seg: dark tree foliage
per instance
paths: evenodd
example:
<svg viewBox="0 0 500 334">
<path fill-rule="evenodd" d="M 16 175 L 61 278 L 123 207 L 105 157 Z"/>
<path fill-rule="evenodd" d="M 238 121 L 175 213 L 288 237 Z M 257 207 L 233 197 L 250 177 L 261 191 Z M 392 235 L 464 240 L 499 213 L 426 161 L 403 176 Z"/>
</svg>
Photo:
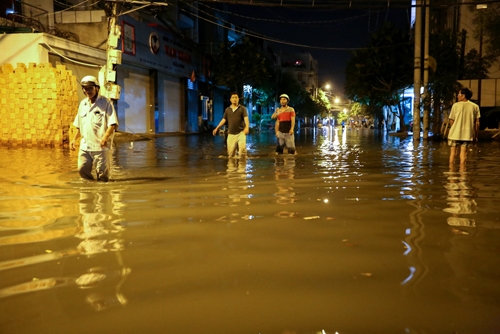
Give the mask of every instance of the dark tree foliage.
<svg viewBox="0 0 500 334">
<path fill-rule="evenodd" d="M 232 91 L 236 91 L 242 95 L 243 85 L 248 84 L 255 87 L 261 85 L 271 78 L 269 61 L 258 52 L 258 48 L 255 45 L 249 38 L 245 37 L 241 43 L 232 45 L 228 43 L 221 46 L 213 61 L 214 83 L 219 86 L 224 86 Z"/>
<path fill-rule="evenodd" d="M 463 74 L 463 78 L 470 79 L 484 79 L 488 78 L 489 69 L 495 60 L 496 57 L 492 55 L 481 56 L 476 49 L 471 49 L 465 57 L 464 63 Z"/>
<path fill-rule="evenodd" d="M 483 55 L 490 57 L 496 58 L 500 56 L 500 2 L 487 2 L 487 8 L 483 9 L 477 9 L 475 5 L 468 8 L 476 14 L 475 18 L 473 21 L 475 29 L 474 34 L 475 39 L 479 40 L 483 37 L 485 49 Z M 478 4 L 483 4 L 485 3 L 478 0 L 474 0 Z"/>
<path fill-rule="evenodd" d="M 449 30 L 444 30 L 439 33 L 430 35 L 430 54 L 435 61 L 434 68 L 430 73 L 428 86 L 431 100 L 422 102 L 427 103 L 431 103 L 433 107 L 432 122 L 432 130 L 434 134 L 438 134 L 440 126 L 442 122 L 442 110 L 450 108 L 455 100 L 456 93 L 459 87 L 457 81 L 460 69 L 460 45 L 458 42 L 458 36 L 453 33 Z"/>
<path fill-rule="evenodd" d="M 287 94 L 290 98 L 290 105 L 294 107 L 298 116 L 305 117 L 312 117 L 316 115 L 325 114 L 326 111 L 324 107 L 320 102 L 313 99 L 310 93 L 305 90 L 295 78 L 292 74 L 285 72 L 281 73 L 281 74 L 276 87 L 276 102 L 280 94 Z"/>
<path fill-rule="evenodd" d="M 460 57 L 460 47 L 457 36 L 449 30 L 445 30 L 438 34 L 432 34 L 430 37 L 430 55 L 435 59 L 435 66 L 434 70 L 430 72 L 429 83 L 429 88 L 434 98 L 439 100 L 448 105 L 453 103 L 457 87 L 457 81 L 459 73 Z"/>
<path fill-rule="evenodd" d="M 386 22 L 379 30 L 372 35 L 368 46 L 364 49 L 355 52 L 354 56 L 349 62 L 346 69 L 346 79 L 345 90 L 348 97 L 353 101 L 368 105 L 373 112 L 383 106 L 392 106 L 400 103 L 400 93 L 406 88 L 412 85 L 413 81 L 413 47 L 409 37 L 409 32 L 398 29 L 391 22 Z M 401 128 L 404 128 L 404 114 L 400 116 Z M 405 108 L 398 108 L 402 113 Z"/>
<path fill-rule="evenodd" d="M 290 73 L 276 71 L 269 60 L 259 53 L 255 44 L 248 38 L 243 38 L 241 43 L 232 45 L 228 44 L 222 45 L 213 60 L 214 85 L 226 87 L 232 91 L 237 91 L 241 96 L 244 83 L 250 85 L 254 88 L 252 96 L 253 102 L 265 107 L 273 105 L 278 102 L 279 95 L 285 93 L 290 96 L 290 103 L 296 110 L 298 114 L 303 117 L 310 117 L 328 112 L 322 104 L 312 98 L 310 93 L 306 91 Z"/>
</svg>

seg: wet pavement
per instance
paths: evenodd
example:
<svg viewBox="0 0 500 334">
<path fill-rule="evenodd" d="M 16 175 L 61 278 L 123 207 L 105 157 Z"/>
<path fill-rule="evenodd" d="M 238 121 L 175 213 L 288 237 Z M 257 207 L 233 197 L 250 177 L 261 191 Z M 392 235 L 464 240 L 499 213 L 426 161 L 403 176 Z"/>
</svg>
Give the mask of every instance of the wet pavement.
<svg viewBox="0 0 500 334">
<path fill-rule="evenodd" d="M 151 141 L 117 142 L 110 183 L 80 181 L 76 169 L 76 153 L 61 149 L 0 149 L 0 333 L 298 333 L 426 333 L 500 333 L 500 217 L 499 213 L 500 163 L 500 142 L 480 142 L 471 148 L 466 168 L 449 167 L 447 143 L 395 137 L 372 130 L 329 131 L 303 128 L 296 139 L 298 155 L 274 155 L 275 139 L 270 132 L 248 136 L 249 157 L 245 162 L 224 159 L 223 137 L 206 135 L 160 137 Z"/>
</svg>

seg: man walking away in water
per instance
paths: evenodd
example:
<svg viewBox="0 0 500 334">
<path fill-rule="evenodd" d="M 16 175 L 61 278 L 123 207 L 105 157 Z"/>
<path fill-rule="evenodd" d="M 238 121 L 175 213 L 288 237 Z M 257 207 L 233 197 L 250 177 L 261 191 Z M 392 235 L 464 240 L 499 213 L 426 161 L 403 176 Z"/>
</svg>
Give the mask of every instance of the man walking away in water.
<svg viewBox="0 0 500 334">
<path fill-rule="evenodd" d="M 449 161 L 450 165 L 454 164 L 455 159 L 458 154 L 458 147 L 460 147 L 460 164 L 465 165 L 467 157 L 467 148 L 478 138 L 480 110 L 477 104 L 469 101 L 472 96 L 472 92 L 467 88 L 463 88 L 458 91 L 457 100 L 459 101 L 453 104 L 449 118 L 449 120 L 451 127 L 448 136 L 448 144 L 450 147 L 450 154 Z"/>
</svg>

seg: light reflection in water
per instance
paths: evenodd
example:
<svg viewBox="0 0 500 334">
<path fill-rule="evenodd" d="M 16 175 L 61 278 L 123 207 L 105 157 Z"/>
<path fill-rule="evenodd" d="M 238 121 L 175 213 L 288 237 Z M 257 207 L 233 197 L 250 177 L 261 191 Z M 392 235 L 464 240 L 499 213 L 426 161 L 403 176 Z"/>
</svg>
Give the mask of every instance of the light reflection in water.
<svg viewBox="0 0 500 334">
<path fill-rule="evenodd" d="M 60 154 L 33 154 L 33 166 L 18 165 L 19 169 L 1 167 L 0 202 L 2 208 L 0 223 L 0 302 L 7 315 L 0 317 L 0 328 L 10 325 L 6 333 L 34 333 L 33 327 L 89 326 L 89 332 L 102 332 L 102 327 L 134 332 L 146 323 L 156 332 L 167 328 L 173 333 L 224 332 L 335 333 L 334 328 L 342 328 L 345 333 L 406 333 L 491 332 L 498 313 L 498 235 L 498 151 L 489 143 L 482 159 L 471 159 L 469 174 L 450 176 L 447 171 L 448 148 L 436 143 L 423 144 L 367 130 L 355 131 L 339 129 L 298 140 L 299 156 L 273 156 L 275 142 L 262 134 L 252 141 L 251 157 L 245 161 L 228 161 L 218 156 L 224 153 L 221 138 L 169 138 L 119 147 L 116 156 L 116 178 L 108 184 L 88 184 L 77 179 L 75 160 Z M 475 205 L 461 205 L 458 218 L 474 218 L 475 227 L 459 226 L 462 231 L 475 231 L 474 238 L 451 233 L 456 226 L 446 222 L 456 214 L 445 210 L 464 197 Z M 6 162 L 23 160 L 22 152 L 2 150 Z M 41 309 L 44 317 L 31 317 Z"/>
<path fill-rule="evenodd" d="M 445 185 L 447 193 L 447 201 L 448 207 L 443 209 L 443 211 L 453 214 L 447 220 L 448 225 L 453 226 L 462 226 L 475 227 L 475 220 L 462 215 L 470 215 L 476 213 L 476 208 L 477 204 L 474 198 L 476 196 L 470 179 L 471 175 L 467 171 L 465 166 L 452 166 L 449 171 L 444 173 L 445 176 L 448 182 Z"/>
<path fill-rule="evenodd" d="M 277 198 L 276 203 L 283 205 L 293 204 L 296 199 L 296 192 L 294 188 L 294 170 L 296 161 L 294 156 L 276 156 L 275 159 L 275 172 L 276 184 L 278 191 L 274 194 Z"/>
<path fill-rule="evenodd" d="M 125 305 L 127 300 L 120 288 L 132 270 L 125 266 L 121 252 L 124 250 L 124 243 L 121 235 L 125 229 L 121 224 L 123 220 L 122 215 L 122 195 L 120 190 L 96 187 L 87 189 L 83 188 L 80 192 L 79 210 L 80 216 L 78 220 L 81 231 L 74 236 L 81 240 L 77 247 L 80 253 L 90 258 L 96 256 L 104 256 L 103 254 L 109 252 L 108 261 L 109 267 L 97 266 L 90 266 L 85 273 L 81 274 L 75 281 L 80 288 L 91 288 L 87 294 L 86 301 L 97 311 L 101 311 L 113 306 Z"/>
<path fill-rule="evenodd" d="M 406 249 L 404 253 L 409 264 L 409 274 L 401 283 L 407 291 L 417 292 L 418 285 L 425 277 L 429 273 L 429 268 L 423 258 L 424 256 L 421 243 L 425 238 L 425 225 L 423 222 L 423 217 L 427 211 L 426 207 L 423 203 L 424 198 L 421 195 L 421 189 L 420 184 L 429 178 L 424 173 L 428 170 L 424 168 L 416 168 L 416 166 L 421 166 L 426 158 L 426 142 L 421 143 L 417 141 L 407 141 L 405 149 L 403 150 L 402 158 L 399 162 L 399 166 L 396 170 L 398 175 L 397 178 L 403 184 L 401 188 L 401 197 L 405 199 L 409 199 L 408 204 L 415 208 L 410 214 L 409 223 L 411 227 L 406 229 L 404 243 Z"/>
<path fill-rule="evenodd" d="M 75 237 L 81 240 L 75 247 L 60 250 L 54 249 L 47 249 L 45 254 L 35 255 L 12 261 L 5 261 L 0 263 L 0 271 L 7 269 L 11 270 L 34 266 L 49 262 L 56 262 L 60 266 L 64 267 L 65 263 L 78 256 L 85 256 L 91 264 L 91 259 L 109 251 L 111 256 L 106 263 L 112 263 L 113 267 L 91 266 L 84 272 L 70 272 L 63 276 L 56 276 L 50 277 L 50 273 L 42 274 L 47 278 L 33 277 L 31 282 L 26 282 L 2 288 L 0 292 L 0 298 L 21 294 L 32 293 L 37 291 L 58 288 L 65 288 L 70 289 L 79 288 L 90 289 L 86 295 L 85 299 L 90 306 L 98 312 L 112 306 L 123 305 L 128 301 L 119 289 L 131 271 L 123 262 L 121 252 L 124 246 L 120 235 L 124 228 L 120 225 L 122 220 L 119 216 L 121 211 L 121 195 L 119 191 L 104 187 L 82 187 L 80 192 L 79 209 L 79 217 L 71 223 L 66 219 L 64 231 L 70 229 Z M 32 242 L 30 234 L 17 234 L 13 240 L 3 240 L 4 243 L 14 243 Z M 59 234 L 47 234 L 53 238 L 59 238 Z M 50 232 L 50 230 L 38 235 L 42 236 Z"/>
</svg>

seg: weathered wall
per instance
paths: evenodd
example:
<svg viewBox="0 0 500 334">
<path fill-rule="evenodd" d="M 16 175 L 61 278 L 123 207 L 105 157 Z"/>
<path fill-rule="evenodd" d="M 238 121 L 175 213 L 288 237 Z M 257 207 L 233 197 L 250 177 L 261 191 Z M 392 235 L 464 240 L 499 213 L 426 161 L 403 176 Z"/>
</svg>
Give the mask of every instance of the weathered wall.
<svg viewBox="0 0 500 334">
<path fill-rule="evenodd" d="M 69 137 L 70 127 L 78 109 L 77 81 L 72 72 L 67 70 L 65 66 L 59 65 L 55 68 L 49 63 L 37 64 L 31 63 L 27 66 L 23 63 L 18 63 L 15 69 L 11 63 L 5 63 L 0 70 L 0 90 L 1 94 L 0 119 L 0 144 L 8 146 L 61 146 L 69 144 Z"/>
</svg>

